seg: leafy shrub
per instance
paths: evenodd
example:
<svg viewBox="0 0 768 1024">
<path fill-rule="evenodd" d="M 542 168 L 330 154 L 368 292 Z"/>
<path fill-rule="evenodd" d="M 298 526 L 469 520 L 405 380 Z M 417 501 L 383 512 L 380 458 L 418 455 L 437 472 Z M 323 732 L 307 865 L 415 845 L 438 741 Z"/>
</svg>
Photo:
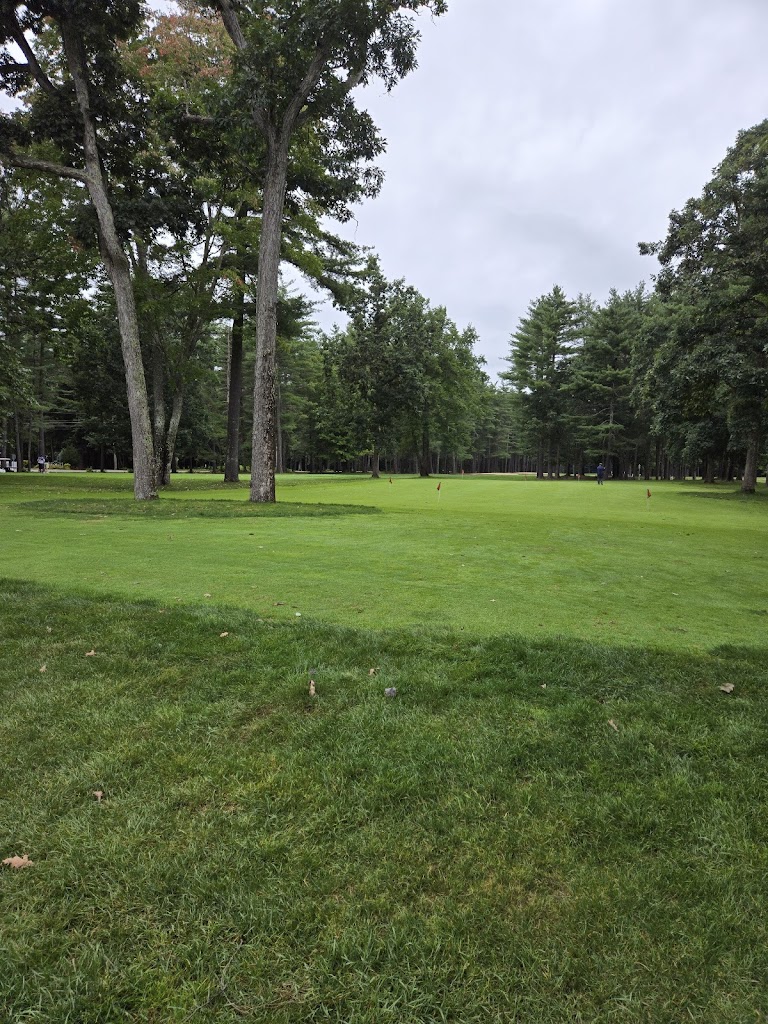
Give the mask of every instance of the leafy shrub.
<svg viewBox="0 0 768 1024">
<path fill-rule="evenodd" d="M 72 445 L 66 445 L 58 455 L 57 462 L 71 466 L 79 466 L 81 462 L 80 453 L 78 449 Z"/>
</svg>

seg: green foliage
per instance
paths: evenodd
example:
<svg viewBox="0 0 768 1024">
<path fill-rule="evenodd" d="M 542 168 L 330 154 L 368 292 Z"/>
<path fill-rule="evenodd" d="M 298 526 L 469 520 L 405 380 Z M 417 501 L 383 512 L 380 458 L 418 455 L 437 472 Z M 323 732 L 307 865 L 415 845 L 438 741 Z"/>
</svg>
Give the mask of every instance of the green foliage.
<svg viewBox="0 0 768 1024">
<path fill-rule="evenodd" d="M 712 404 L 727 415 L 732 445 L 748 453 L 744 489 L 753 489 L 757 457 L 768 414 L 768 295 L 765 284 L 768 267 L 765 239 L 768 228 L 768 120 L 739 135 L 699 198 L 689 200 L 683 210 L 671 213 L 667 238 L 659 244 L 641 246 L 642 251 L 656 254 L 662 265 L 657 287 L 668 319 L 666 340 L 652 369 L 656 379 L 677 370 L 678 384 L 688 370 L 693 370 L 685 396 L 685 406 L 702 408 Z"/>
<path fill-rule="evenodd" d="M 444 451 L 462 459 L 467 452 L 487 381 L 480 368 L 482 361 L 473 352 L 477 337 L 472 328 L 460 333 L 443 308 L 432 308 L 426 299 L 403 281 L 387 282 L 376 265 L 369 267 L 368 290 L 360 291 L 351 309 L 351 322 L 347 331 L 327 340 L 323 348 L 326 357 L 328 405 L 338 404 L 334 388 L 347 410 L 347 423 L 351 428 L 348 441 L 360 452 L 388 453 L 411 452 L 418 455 L 427 473 L 430 453 Z"/>
<path fill-rule="evenodd" d="M 57 0 L 31 0 L 24 4 L 5 2 L 0 9 L 0 42 L 9 57 L 0 68 L 0 87 L 12 96 L 31 101 L 28 111 L 4 116 L 6 139 L 12 126 L 17 138 L 28 146 L 53 145 L 60 154 L 76 166 L 82 165 L 82 122 L 62 45 L 61 31 L 69 34 L 81 52 L 88 70 L 91 111 L 100 127 L 100 155 L 107 174 L 125 175 L 131 165 L 131 158 L 146 131 L 145 109 L 120 54 L 119 41 L 128 38 L 140 25 L 144 12 L 142 0 L 106 0 L 95 8 L 85 0 L 62 4 Z M 14 59 L 23 44 L 25 60 Z M 39 87 L 34 93 L 29 89 L 34 81 Z M 36 52 L 29 39 L 37 45 Z"/>
<path fill-rule="evenodd" d="M 57 461 L 71 468 L 77 469 L 80 465 L 81 457 L 79 449 L 71 445 L 66 445 L 57 455 Z"/>
<path fill-rule="evenodd" d="M 551 292 L 535 300 L 530 304 L 527 316 L 522 319 L 512 339 L 511 355 L 508 360 L 513 368 L 500 376 L 511 384 L 517 396 L 523 441 L 528 451 L 536 456 L 538 476 L 544 475 L 545 458 L 551 468 L 553 453 L 559 450 L 566 440 L 568 427 L 568 388 L 570 381 L 570 363 L 579 334 L 580 321 L 578 305 L 567 298 L 559 286 L 555 286 Z"/>
<path fill-rule="evenodd" d="M 591 305 L 584 310 L 583 342 L 571 362 L 568 389 L 572 397 L 575 434 L 578 443 L 592 462 L 602 461 L 610 469 L 616 459 L 618 464 L 631 465 L 637 462 L 636 453 L 645 447 L 647 427 L 632 400 L 633 381 L 632 353 L 641 336 L 648 302 L 643 285 L 621 296 L 613 289 L 606 304 L 602 306 Z"/>
</svg>

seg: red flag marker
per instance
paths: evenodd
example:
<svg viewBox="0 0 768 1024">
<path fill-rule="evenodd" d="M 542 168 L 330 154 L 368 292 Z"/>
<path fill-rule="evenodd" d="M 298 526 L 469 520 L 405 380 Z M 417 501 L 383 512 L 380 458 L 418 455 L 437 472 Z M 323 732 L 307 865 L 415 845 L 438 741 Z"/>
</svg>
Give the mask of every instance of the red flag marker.
<svg viewBox="0 0 768 1024">
<path fill-rule="evenodd" d="M 437 486 L 437 491 L 440 491 L 441 489 L 441 482 L 439 482 Z"/>
<path fill-rule="evenodd" d="M 651 499 L 651 490 L 649 489 L 647 489 L 647 498 Z"/>
</svg>

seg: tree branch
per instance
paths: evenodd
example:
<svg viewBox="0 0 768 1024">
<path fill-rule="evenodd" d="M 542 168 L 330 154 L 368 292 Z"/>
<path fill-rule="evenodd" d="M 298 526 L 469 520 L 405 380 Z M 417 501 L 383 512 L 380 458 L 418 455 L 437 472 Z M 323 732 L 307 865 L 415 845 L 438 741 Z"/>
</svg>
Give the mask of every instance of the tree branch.
<svg viewBox="0 0 768 1024">
<path fill-rule="evenodd" d="M 58 91 L 41 67 L 32 48 L 14 16 L 14 24 L 12 28 L 12 37 L 25 56 L 27 63 L 27 67 L 40 87 L 51 96 L 58 96 Z"/>
<path fill-rule="evenodd" d="M 237 14 L 230 0 L 214 0 L 215 5 L 221 14 L 222 20 L 225 28 L 236 48 L 240 51 L 245 50 L 247 45 L 245 37 L 239 22 Z"/>
<path fill-rule="evenodd" d="M 31 158 L 11 152 L 0 152 L 0 162 L 15 168 L 41 171 L 39 172 L 78 181 L 86 185 L 90 185 L 91 179 L 86 171 L 53 162 Z"/>
<path fill-rule="evenodd" d="M 298 124 L 302 110 L 311 91 L 317 84 L 325 67 L 329 52 L 324 48 L 318 48 L 307 70 L 300 86 L 287 108 L 282 123 L 283 135 L 290 135 L 294 128 Z"/>
<path fill-rule="evenodd" d="M 212 126 L 216 124 L 215 118 L 208 115 L 202 115 L 186 112 L 183 116 L 184 121 L 190 124 L 199 124 L 201 125 Z"/>
<path fill-rule="evenodd" d="M 220 13 L 226 31 L 238 51 L 242 53 L 247 47 L 247 42 L 236 11 L 231 0 L 213 0 L 214 5 Z M 268 119 L 259 107 L 252 104 L 251 109 L 252 116 L 262 134 L 269 140 L 270 132 Z"/>
<path fill-rule="evenodd" d="M 355 88 L 360 84 L 365 74 L 366 60 L 365 56 L 357 67 L 350 72 L 347 78 L 341 85 L 341 96 L 345 97 Z M 295 122 L 296 126 L 301 126 L 307 122 L 311 115 L 311 109 L 300 110 L 296 118 Z M 309 94 L 310 89 L 307 93 L 307 98 Z"/>
</svg>

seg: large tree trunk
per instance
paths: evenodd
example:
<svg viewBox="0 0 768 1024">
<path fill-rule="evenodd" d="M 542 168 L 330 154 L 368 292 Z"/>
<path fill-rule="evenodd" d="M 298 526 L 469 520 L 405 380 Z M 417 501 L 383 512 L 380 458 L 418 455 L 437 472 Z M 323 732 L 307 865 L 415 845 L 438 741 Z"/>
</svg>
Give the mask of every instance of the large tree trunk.
<svg viewBox="0 0 768 1024">
<path fill-rule="evenodd" d="M 23 452 L 21 442 L 21 431 L 20 418 L 18 412 L 14 412 L 15 434 L 16 452 L 17 472 L 23 472 Z"/>
<path fill-rule="evenodd" d="M 102 259 L 114 289 L 125 371 L 133 451 L 134 494 L 137 500 L 156 498 L 151 420 L 140 343 L 137 313 L 129 262 L 119 240 L 101 163 L 87 80 L 85 51 L 77 29 L 64 15 L 60 22 L 62 40 L 83 123 L 83 141 L 88 191 L 98 219 L 98 235 Z"/>
<path fill-rule="evenodd" d="M 154 337 L 152 345 L 151 362 L 153 442 L 154 470 L 155 486 L 159 488 L 163 482 L 163 477 L 166 430 L 165 377 L 164 355 L 158 338 Z"/>
<path fill-rule="evenodd" d="M 165 458 L 162 476 L 162 484 L 167 487 L 170 483 L 175 453 L 175 445 L 179 426 L 182 414 L 185 394 L 185 388 L 182 380 L 177 380 L 172 404 L 171 415 L 166 436 L 164 440 L 164 448 Z"/>
<path fill-rule="evenodd" d="M 372 454 L 371 467 L 371 475 L 372 479 L 380 479 L 380 453 L 378 449 L 375 449 Z"/>
<path fill-rule="evenodd" d="M 265 503 L 275 501 L 276 411 L 276 349 L 277 303 L 282 226 L 287 174 L 289 138 L 278 138 L 270 143 L 263 197 L 262 228 L 259 248 L 256 314 L 256 351 L 250 501 Z"/>
<path fill-rule="evenodd" d="M 280 474 L 285 472 L 285 458 L 282 427 L 282 410 L 280 382 L 277 378 L 276 385 L 276 473 Z"/>
<path fill-rule="evenodd" d="M 44 410 L 45 401 L 44 390 L 45 386 L 44 365 L 45 350 L 43 337 L 41 337 L 39 343 L 37 354 L 37 396 L 40 406 L 38 444 L 38 454 L 47 455 Z"/>
<path fill-rule="evenodd" d="M 225 466 L 225 482 L 239 482 L 240 427 L 243 373 L 243 343 L 245 312 L 245 291 L 239 288 L 235 300 L 235 309 L 231 328 L 228 391 L 227 422 L 227 448 Z"/>
<path fill-rule="evenodd" d="M 760 440 L 760 433 L 757 427 L 751 433 L 748 444 L 744 474 L 742 480 L 741 491 L 744 493 L 754 493 L 756 488 L 757 476 L 757 463 L 759 454 Z"/>
<path fill-rule="evenodd" d="M 425 478 L 429 477 L 431 469 L 430 452 L 430 441 L 429 428 L 426 415 L 426 412 L 422 427 L 422 434 L 419 461 L 419 473 L 420 477 Z"/>
</svg>

